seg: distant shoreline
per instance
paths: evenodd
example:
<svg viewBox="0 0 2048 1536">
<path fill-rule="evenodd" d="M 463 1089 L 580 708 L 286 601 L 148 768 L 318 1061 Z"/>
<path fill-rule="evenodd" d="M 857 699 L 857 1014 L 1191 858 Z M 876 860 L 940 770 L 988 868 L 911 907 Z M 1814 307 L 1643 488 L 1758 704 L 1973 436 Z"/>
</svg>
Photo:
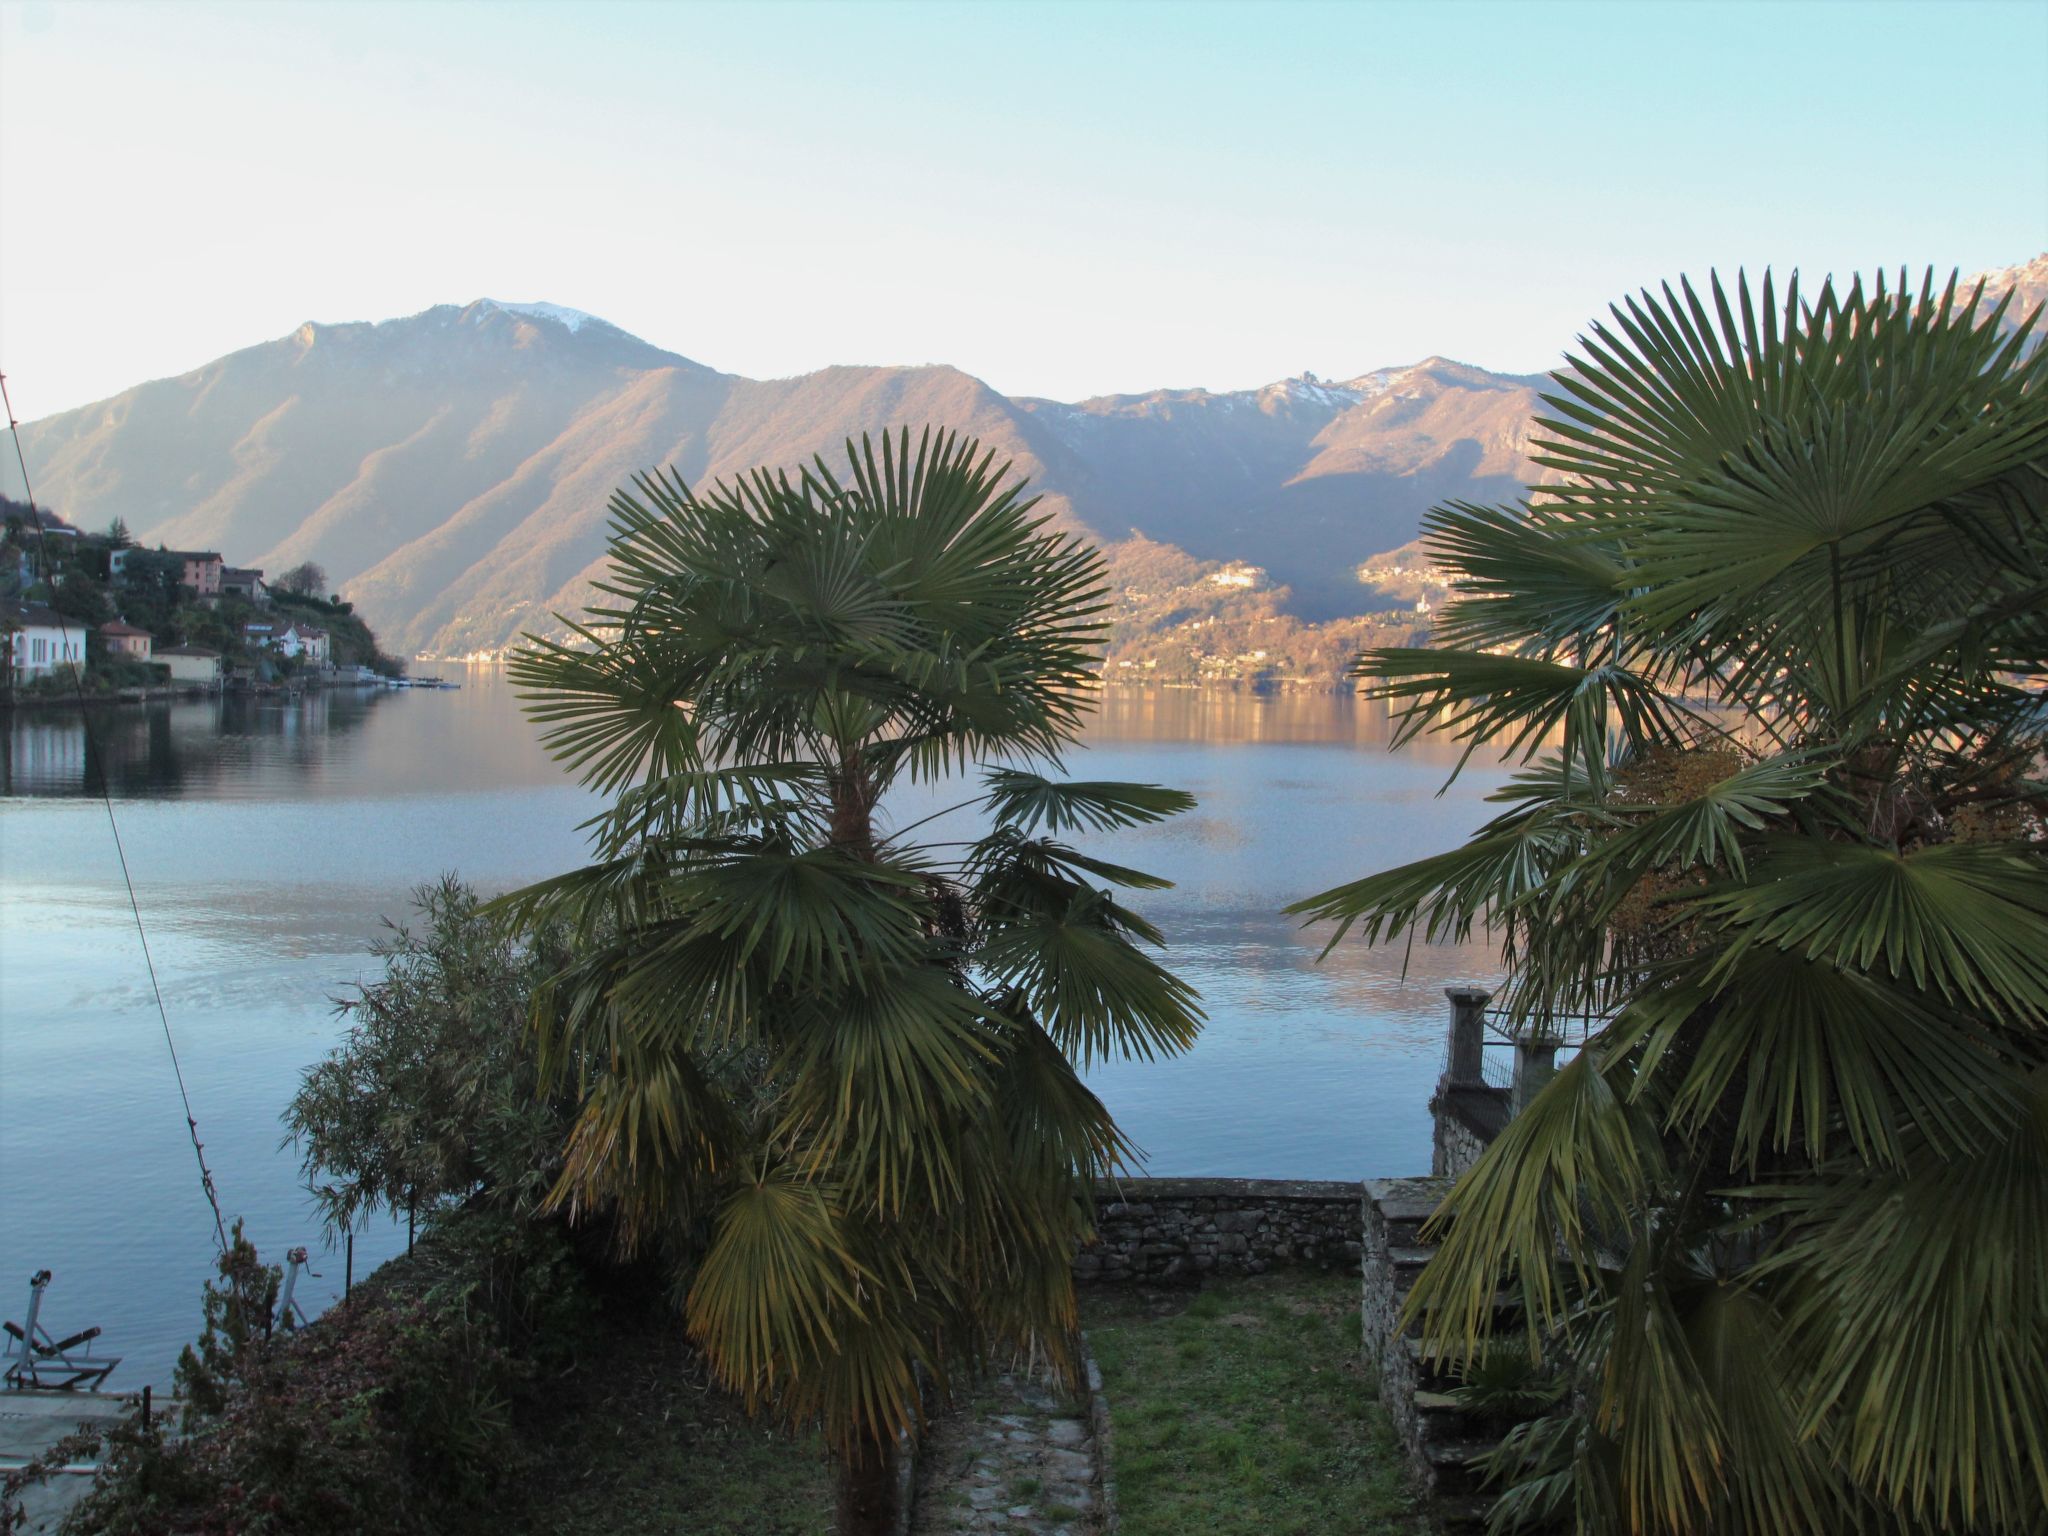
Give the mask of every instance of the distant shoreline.
<svg viewBox="0 0 2048 1536">
<path fill-rule="evenodd" d="M 1147 676 L 1096 676 L 1089 685 L 1091 691 L 1120 690 L 1163 690 L 1249 694 L 1308 694 L 1340 696 L 1362 692 L 1361 685 L 1343 676 L 1325 679 L 1281 678 L 1264 681 L 1249 679 L 1211 679 L 1194 681 Z M 413 658 L 414 663 L 465 668 L 502 669 L 504 658 L 468 657 L 434 657 L 421 655 Z"/>
<path fill-rule="evenodd" d="M 0 713 L 17 709 L 31 711 L 93 707 L 143 706 L 225 697 L 290 698 L 295 690 L 277 687 L 226 691 L 216 688 L 166 687 L 146 689 L 125 689 L 106 694 L 17 697 L 0 697 Z M 1192 682 L 1164 680 L 1096 680 L 1091 692 L 1166 690 L 1179 692 L 1269 696 L 1278 695 L 1356 696 L 1361 691 L 1356 684 L 1339 681 L 1279 680 L 1267 683 L 1231 680 Z M 355 688 L 381 688 L 384 684 L 347 681 L 305 683 L 297 692 Z M 466 663 L 475 666 L 489 666 L 493 663 Z"/>
<path fill-rule="evenodd" d="M 227 690 L 217 687 L 167 685 L 147 688 L 122 688 L 109 693 L 0 697 L 0 711 L 156 704 L 224 697 L 287 698 L 301 692 L 383 687 L 382 681 L 373 683 L 351 679 L 331 681 L 309 680 L 292 689 L 274 685 L 245 689 Z"/>
<path fill-rule="evenodd" d="M 1141 681 L 1125 679 L 1099 679 L 1096 684 L 1098 690 L 1118 689 L 1123 690 L 1170 689 L 1175 691 L 1268 694 L 1312 694 L 1343 695 L 1361 692 L 1357 684 L 1346 680 L 1277 679 L 1267 682 L 1252 680 L 1209 680 L 1192 682 L 1155 679 Z"/>
</svg>

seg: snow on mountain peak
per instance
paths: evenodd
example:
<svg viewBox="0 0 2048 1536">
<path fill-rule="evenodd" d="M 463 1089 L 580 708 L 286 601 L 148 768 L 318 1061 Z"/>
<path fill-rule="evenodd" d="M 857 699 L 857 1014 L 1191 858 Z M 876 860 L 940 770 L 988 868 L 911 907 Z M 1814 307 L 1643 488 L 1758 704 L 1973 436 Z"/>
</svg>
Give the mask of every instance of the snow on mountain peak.
<svg viewBox="0 0 2048 1536">
<path fill-rule="evenodd" d="M 1283 391 L 1294 399 L 1303 400 L 1334 410 L 1341 411 L 1358 402 L 1361 397 L 1355 390 L 1340 384 L 1334 385 L 1321 380 L 1313 373 L 1305 371 L 1301 376 L 1281 381 L 1267 387 L 1269 391 Z"/>
<path fill-rule="evenodd" d="M 545 302 L 513 303 L 485 299 L 481 301 L 499 310 L 526 317 L 553 321 L 561 324 L 572 333 L 578 332 L 586 323 L 608 324 L 597 317 L 576 309 Z"/>
</svg>

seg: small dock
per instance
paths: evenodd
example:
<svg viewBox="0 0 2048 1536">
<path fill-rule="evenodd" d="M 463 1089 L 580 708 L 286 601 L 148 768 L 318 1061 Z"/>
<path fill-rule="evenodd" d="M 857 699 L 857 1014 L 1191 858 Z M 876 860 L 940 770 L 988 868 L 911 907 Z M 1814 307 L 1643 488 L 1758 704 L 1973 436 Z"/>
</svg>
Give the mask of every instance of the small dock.
<svg viewBox="0 0 2048 1536">
<path fill-rule="evenodd" d="M 134 1413 L 139 1394 L 34 1389 L 0 1391 L 0 1474 L 15 1471 L 81 1428 L 108 1430 Z M 25 1489 L 20 1502 L 27 1521 L 21 1530 L 31 1536 L 54 1532 L 65 1513 L 89 1490 L 97 1459 L 71 1463 L 39 1485 Z M 175 1411 L 177 1404 L 156 1404 L 155 1412 Z"/>
</svg>

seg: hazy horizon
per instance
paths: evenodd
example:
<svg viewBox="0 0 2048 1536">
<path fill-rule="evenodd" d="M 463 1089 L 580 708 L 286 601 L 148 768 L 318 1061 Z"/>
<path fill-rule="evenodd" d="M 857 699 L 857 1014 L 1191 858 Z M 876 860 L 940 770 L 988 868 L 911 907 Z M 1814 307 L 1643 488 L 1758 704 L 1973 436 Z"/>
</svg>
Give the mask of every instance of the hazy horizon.
<svg viewBox="0 0 2048 1536">
<path fill-rule="evenodd" d="M 780 379 L 836 364 L 952 364 L 1007 395 L 1069 400 L 1170 388 L 1244 389 L 1310 371 L 1333 379 L 1438 354 L 1500 373 L 1540 373 L 1622 293 L 1709 267 L 1821 274 L 2010 266 L 2048 250 L 2048 135 L 2048 100 L 1923 67 L 1928 39 L 2020 59 L 2048 50 L 2048 6 L 1874 4 L 1059 6 L 139 6 L 8 0 L 0 8 L 0 358 L 22 420 L 40 419 L 286 334 L 303 322 L 381 321 L 479 297 L 570 305 L 727 373 Z"/>
</svg>

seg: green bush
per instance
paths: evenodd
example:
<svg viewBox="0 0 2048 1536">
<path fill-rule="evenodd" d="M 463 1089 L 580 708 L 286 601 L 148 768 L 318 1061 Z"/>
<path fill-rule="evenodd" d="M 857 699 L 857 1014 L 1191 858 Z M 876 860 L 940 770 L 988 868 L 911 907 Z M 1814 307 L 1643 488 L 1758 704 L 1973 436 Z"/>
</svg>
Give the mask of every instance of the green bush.
<svg viewBox="0 0 2048 1536">
<path fill-rule="evenodd" d="M 572 1356 L 595 1304 L 563 1231 L 486 1209 L 444 1212 L 410 1255 L 385 1265 L 349 1299 L 303 1331 L 265 1334 L 277 1279 L 237 1231 L 218 1283 L 207 1286 L 205 1335 L 180 1361 L 179 1385 L 188 1403 L 182 1438 L 132 1423 L 108 1437 L 105 1470 L 63 1527 L 70 1533 L 273 1533 L 277 1536 L 398 1536 L 490 1529 L 492 1496 L 518 1461 L 515 1428 L 536 1397 L 534 1384 L 560 1370 Z"/>
<path fill-rule="evenodd" d="M 482 914 L 475 891 L 449 875 L 412 893 L 418 926 L 387 925 L 389 936 L 371 947 L 386 973 L 340 1005 L 353 1021 L 342 1044 L 307 1072 L 284 1117 L 288 1143 L 300 1152 L 305 1179 L 331 1229 L 344 1230 L 381 1210 L 394 1216 L 479 1200 L 516 1212 L 534 1211 L 556 1178 L 573 1108 L 574 1080 L 544 1088 L 528 1016 L 535 990 L 568 960 L 566 936 L 554 930 L 515 940 Z"/>
</svg>

